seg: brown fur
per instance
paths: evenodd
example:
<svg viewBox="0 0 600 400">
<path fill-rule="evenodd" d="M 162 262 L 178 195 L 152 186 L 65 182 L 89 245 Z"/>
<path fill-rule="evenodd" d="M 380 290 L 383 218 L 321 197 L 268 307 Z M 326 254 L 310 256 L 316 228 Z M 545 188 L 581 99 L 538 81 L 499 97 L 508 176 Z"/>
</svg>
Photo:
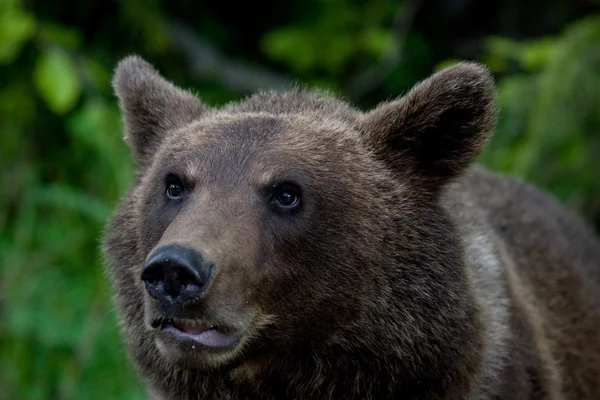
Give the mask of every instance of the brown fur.
<svg viewBox="0 0 600 400">
<path fill-rule="evenodd" d="M 217 110 L 203 106 L 197 98 L 167 82 L 146 61 L 132 55 L 120 63 L 113 81 L 124 116 L 127 139 L 140 166 L 135 184 L 108 225 L 104 246 L 129 352 L 152 397 L 174 399 L 600 399 L 600 245 L 583 224 L 543 194 L 528 186 L 470 166 L 493 131 L 496 114 L 493 81 L 483 66 L 465 62 L 436 73 L 405 96 L 365 114 L 328 95 L 301 90 L 259 94 Z M 216 272 L 201 299 L 190 306 L 167 309 L 148 296 L 140 279 L 143 263 L 152 250 L 167 243 L 191 247 L 215 262 Z M 241 332 L 241 341 L 231 349 L 216 351 L 159 341 L 149 322 L 162 316 L 201 319 Z M 275 209 L 265 196 L 275 182 L 294 181 L 301 187 L 301 207 L 291 214 Z M 186 189 L 184 200 L 176 204 L 165 199 L 165 175 L 179 175 Z"/>
</svg>

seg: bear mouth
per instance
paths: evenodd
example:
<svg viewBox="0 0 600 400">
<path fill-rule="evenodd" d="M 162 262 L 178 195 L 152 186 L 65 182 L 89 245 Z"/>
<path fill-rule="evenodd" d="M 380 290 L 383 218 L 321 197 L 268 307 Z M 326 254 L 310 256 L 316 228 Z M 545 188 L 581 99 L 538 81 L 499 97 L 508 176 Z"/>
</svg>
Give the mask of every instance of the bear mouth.
<svg viewBox="0 0 600 400">
<path fill-rule="evenodd" d="M 225 348 L 234 346 L 239 342 L 240 336 L 234 332 L 221 326 L 215 325 L 204 320 L 177 318 L 163 318 L 155 319 L 152 323 L 152 327 L 160 330 L 161 335 L 167 335 L 177 342 L 191 342 L 194 349 L 194 344 L 210 348 Z"/>
</svg>

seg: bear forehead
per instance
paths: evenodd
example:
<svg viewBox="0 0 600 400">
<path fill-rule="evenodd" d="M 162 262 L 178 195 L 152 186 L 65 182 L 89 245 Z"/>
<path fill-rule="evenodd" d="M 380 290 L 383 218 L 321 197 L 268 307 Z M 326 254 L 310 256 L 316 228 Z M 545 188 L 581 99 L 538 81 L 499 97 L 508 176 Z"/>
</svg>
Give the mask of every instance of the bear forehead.
<svg viewBox="0 0 600 400">
<path fill-rule="evenodd" d="M 263 112 L 245 112 L 237 113 L 215 112 L 201 118 L 172 133 L 161 146 L 172 151 L 212 153 L 216 155 L 227 153 L 248 154 L 259 152 L 263 155 L 285 154 L 292 155 L 301 153 L 304 158 L 326 158 L 334 155 L 342 157 L 346 154 L 352 154 L 362 147 L 360 133 L 351 123 L 334 117 L 300 114 L 274 114 Z"/>
<path fill-rule="evenodd" d="M 360 133 L 347 121 L 325 117 L 317 118 L 303 114 L 274 114 L 263 112 L 250 112 L 228 113 L 220 111 L 197 120 L 186 126 L 171 133 L 160 147 L 154 163 L 156 173 L 161 174 L 166 170 L 173 170 L 191 178 L 201 176 L 205 179 L 229 179 L 232 183 L 247 179 L 251 174 L 253 180 L 266 181 L 280 177 L 292 178 L 301 176 L 311 180 L 333 175 L 339 179 L 341 175 L 351 174 L 355 165 L 371 165 L 372 161 L 361 140 Z M 360 158 L 363 162 L 357 163 Z"/>
</svg>

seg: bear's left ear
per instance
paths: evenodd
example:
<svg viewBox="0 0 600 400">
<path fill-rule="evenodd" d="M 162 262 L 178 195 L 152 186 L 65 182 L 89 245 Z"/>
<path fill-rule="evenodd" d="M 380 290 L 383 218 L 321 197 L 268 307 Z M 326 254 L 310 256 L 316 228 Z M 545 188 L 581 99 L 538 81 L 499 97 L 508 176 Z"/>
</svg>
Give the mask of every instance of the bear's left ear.
<svg viewBox="0 0 600 400">
<path fill-rule="evenodd" d="M 497 113 L 493 78 L 487 69 L 481 65 L 469 62 L 463 62 L 447 68 L 433 75 L 416 86 L 404 97 L 383 104 L 363 116 L 360 127 L 379 156 L 383 158 L 394 171 L 410 179 L 414 179 L 434 190 L 466 170 L 474 161 L 494 129 Z"/>
</svg>

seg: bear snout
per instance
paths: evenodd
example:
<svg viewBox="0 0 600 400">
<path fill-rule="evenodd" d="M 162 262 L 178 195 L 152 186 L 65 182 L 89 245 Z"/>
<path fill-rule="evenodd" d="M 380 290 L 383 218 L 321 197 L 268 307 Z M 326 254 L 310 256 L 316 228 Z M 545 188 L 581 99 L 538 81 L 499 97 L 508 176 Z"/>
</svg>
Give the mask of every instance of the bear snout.
<svg viewBox="0 0 600 400">
<path fill-rule="evenodd" d="M 151 253 L 146 262 L 142 271 L 141 278 L 149 295 L 164 305 L 170 305 L 177 302 L 182 305 L 195 301 L 201 297 L 214 273 L 214 262 L 205 259 L 197 250 L 177 245 L 168 245 L 160 247 Z"/>
</svg>

